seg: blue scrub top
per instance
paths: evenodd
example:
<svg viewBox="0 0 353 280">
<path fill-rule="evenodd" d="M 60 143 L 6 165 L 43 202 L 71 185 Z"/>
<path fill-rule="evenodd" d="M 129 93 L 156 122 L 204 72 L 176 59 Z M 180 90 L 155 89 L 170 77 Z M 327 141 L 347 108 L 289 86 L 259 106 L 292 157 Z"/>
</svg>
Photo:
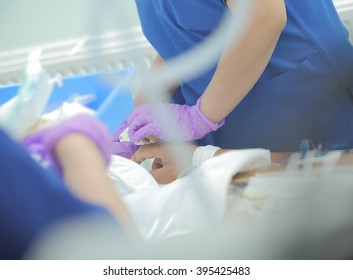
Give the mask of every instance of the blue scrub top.
<svg viewBox="0 0 353 280">
<path fill-rule="evenodd" d="M 212 144 L 225 148 L 249 148 L 258 147 L 267 148 L 273 151 L 297 151 L 301 139 L 309 138 L 316 143 L 328 144 L 333 148 L 353 148 L 353 112 L 352 99 L 353 77 L 353 48 L 348 39 L 348 32 L 343 25 L 331 0 L 286 0 L 287 22 L 272 56 L 263 74 L 250 92 L 236 108 L 227 116 L 225 125 L 217 131 L 209 134 L 197 143 L 202 144 Z M 227 8 L 223 0 L 177 0 L 136 0 L 143 31 L 146 37 L 157 51 L 166 61 L 188 50 L 203 40 L 216 29 Z M 216 65 L 195 79 L 183 82 L 174 95 L 174 100 L 179 103 L 193 105 L 203 93 L 212 78 Z"/>
<path fill-rule="evenodd" d="M 4 132 L 0 130 L 0 222 L 0 259 L 21 259 L 33 240 L 47 228 L 57 222 L 83 214 L 98 214 L 105 218 L 109 215 L 101 209 L 84 203 L 71 195 L 60 179 L 47 172 L 36 163 L 32 159 L 23 148 L 13 142 Z"/>
</svg>

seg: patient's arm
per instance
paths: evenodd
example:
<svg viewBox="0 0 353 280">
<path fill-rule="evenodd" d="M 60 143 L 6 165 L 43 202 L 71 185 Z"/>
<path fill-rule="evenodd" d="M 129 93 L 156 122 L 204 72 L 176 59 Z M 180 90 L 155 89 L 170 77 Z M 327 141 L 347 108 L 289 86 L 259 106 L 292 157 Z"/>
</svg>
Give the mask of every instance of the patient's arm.
<svg viewBox="0 0 353 280">
<path fill-rule="evenodd" d="M 176 161 L 176 157 L 172 154 L 170 149 L 167 144 L 153 144 L 149 145 L 141 146 L 137 152 L 133 155 L 132 160 L 138 163 L 140 163 L 147 159 L 155 158 L 152 168 L 151 173 L 158 183 L 164 184 L 169 183 L 177 179 L 182 170 L 179 165 Z M 185 153 L 184 157 L 189 158 L 189 165 L 191 166 L 191 162 L 192 155 L 198 146 L 190 144 L 178 144 L 183 146 Z M 274 163 L 289 156 L 291 153 L 271 153 L 271 159 L 273 163 Z M 232 150 L 226 149 L 220 149 L 216 151 L 215 156 L 219 156 L 225 152 Z M 187 151 L 190 152 L 189 156 Z"/>
<path fill-rule="evenodd" d="M 170 145 L 163 144 L 159 143 L 154 143 L 156 144 L 152 144 L 141 146 L 137 152 L 133 155 L 131 159 L 137 163 L 141 163 L 147 159 L 155 159 L 152 166 L 151 175 L 155 178 L 158 183 L 163 184 L 169 183 L 173 181 L 177 178 L 180 173 L 182 169 L 176 160 L 176 158 L 171 149 Z M 189 163 L 191 167 L 192 155 L 193 153 L 197 147 L 197 146 L 190 144 L 178 144 L 180 149 L 181 147 L 185 153 L 183 156 Z"/>
</svg>

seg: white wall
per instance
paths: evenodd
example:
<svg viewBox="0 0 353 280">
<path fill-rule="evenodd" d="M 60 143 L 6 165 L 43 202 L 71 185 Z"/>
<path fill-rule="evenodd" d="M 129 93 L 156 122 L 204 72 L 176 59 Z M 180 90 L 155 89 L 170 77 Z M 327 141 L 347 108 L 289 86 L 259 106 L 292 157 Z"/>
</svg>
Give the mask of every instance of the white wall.
<svg viewBox="0 0 353 280">
<path fill-rule="evenodd" d="M 139 25 L 139 23 L 134 0 L 0 0 L 0 52 L 13 49 L 23 48 L 44 43 L 79 37 L 88 33 L 93 27 L 102 26 L 101 31 L 110 31 L 123 30 L 133 26 Z M 108 3 L 110 8 L 104 11 L 104 3 Z"/>
</svg>

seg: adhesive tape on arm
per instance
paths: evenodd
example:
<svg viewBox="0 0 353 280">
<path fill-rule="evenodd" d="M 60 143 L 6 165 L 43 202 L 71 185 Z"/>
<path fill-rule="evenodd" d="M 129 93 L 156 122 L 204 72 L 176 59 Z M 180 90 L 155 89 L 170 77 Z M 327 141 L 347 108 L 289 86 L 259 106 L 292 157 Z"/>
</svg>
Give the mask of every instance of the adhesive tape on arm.
<svg viewBox="0 0 353 280">
<path fill-rule="evenodd" d="M 192 166 L 194 167 L 197 167 L 203 163 L 205 161 L 214 157 L 215 153 L 221 148 L 215 146 L 209 145 L 205 146 L 199 147 L 194 151 L 192 162 Z"/>
</svg>

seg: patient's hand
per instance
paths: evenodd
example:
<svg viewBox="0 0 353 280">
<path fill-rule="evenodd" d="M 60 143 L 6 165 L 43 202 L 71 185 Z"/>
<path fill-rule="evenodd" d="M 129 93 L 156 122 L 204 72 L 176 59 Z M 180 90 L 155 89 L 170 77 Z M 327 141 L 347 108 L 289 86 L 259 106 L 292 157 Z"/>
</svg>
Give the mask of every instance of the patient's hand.
<svg viewBox="0 0 353 280">
<path fill-rule="evenodd" d="M 172 144 L 165 144 L 155 143 L 157 144 L 152 144 L 141 146 L 137 152 L 133 155 L 131 159 L 136 162 L 140 163 L 147 159 L 155 159 L 152 166 L 151 175 L 155 178 L 158 183 L 163 184 L 169 183 L 173 181 L 177 178 L 180 173 L 182 169 L 180 164 L 178 164 L 177 157 L 175 156 L 171 147 Z M 188 165 L 191 166 L 192 158 L 193 153 L 197 147 L 197 146 L 190 144 L 174 144 L 176 148 L 183 152 L 181 155 Z"/>
</svg>

